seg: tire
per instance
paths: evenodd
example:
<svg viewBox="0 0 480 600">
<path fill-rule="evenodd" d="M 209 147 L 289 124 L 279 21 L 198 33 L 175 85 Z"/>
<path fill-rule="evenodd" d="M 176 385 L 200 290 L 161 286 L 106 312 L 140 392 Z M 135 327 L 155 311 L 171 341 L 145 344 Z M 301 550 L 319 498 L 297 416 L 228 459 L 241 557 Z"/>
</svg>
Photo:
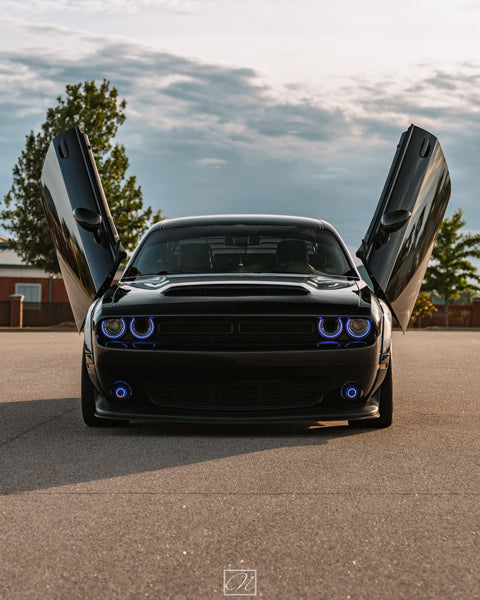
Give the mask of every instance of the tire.
<svg viewBox="0 0 480 600">
<path fill-rule="evenodd" d="M 378 392 L 380 396 L 379 405 L 379 409 L 380 417 L 372 419 L 356 420 L 349 421 L 349 425 L 356 428 L 373 428 L 377 429 L 389 427 L 392 423 L 393 407 L 393 390 L 392 367 L 392 363 L 390 358 L 390 364 L 385 379 Z"/>
<path fill-rule="evenodd" d="M 82 361 L 81 384 L 81 403 L 83 422 L 90 427 L 108 427 L 128 424 L 128 421 L 125 421 L 99 418 L 96 414 L 95 399 L 96 392 L 88 374 L 86 365 L 85 354 L 82 354 Z"/>
</svg>

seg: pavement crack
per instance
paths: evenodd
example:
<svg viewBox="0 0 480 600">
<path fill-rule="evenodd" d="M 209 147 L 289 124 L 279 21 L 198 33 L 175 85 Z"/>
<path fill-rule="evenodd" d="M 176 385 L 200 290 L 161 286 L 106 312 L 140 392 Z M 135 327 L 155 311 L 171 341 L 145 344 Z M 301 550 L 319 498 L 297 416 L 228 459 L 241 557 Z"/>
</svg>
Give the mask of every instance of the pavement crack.
<svg viewBox="0 0 480 600">
<path fill-rule="evenodd" d="M 64 411 L 29 428 L 11 437 L 0 443 L 0 448 L 4 448 L 13 442 L 38 429 L 70 413 L 74 412 L 77 408 L 71 408 Z"/>
</svg>

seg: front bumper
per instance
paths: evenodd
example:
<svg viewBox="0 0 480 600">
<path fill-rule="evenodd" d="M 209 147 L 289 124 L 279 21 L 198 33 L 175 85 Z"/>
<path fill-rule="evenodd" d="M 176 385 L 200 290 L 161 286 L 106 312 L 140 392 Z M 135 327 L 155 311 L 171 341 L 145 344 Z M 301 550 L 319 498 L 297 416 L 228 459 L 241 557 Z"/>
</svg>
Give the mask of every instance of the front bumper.
<svg viewBox="0 0 480 600">
<path fill-rule="evenodd" d="M 296 351 L 228 352 L 193 352 L 106 348 L 95 345 L 93 354 L 86 354 L 88 371 L 97 391 L 96 412 L 99 417 L 132 420 L 227 423 L 346 420 L 374 418 L 378 416 L 378 400 L 376 392 L 384 379 L 390 356 L 380 354 L 379 340 L 369 347 Z M 353 400 L 342 399 L 340 391 L 344 383 L 354 381 L 362 391 L 361 398 Z M 116 399 L 113 390 L 117 381 L 127 382 L 132 392 L 130 398 Z"/>
</svg>

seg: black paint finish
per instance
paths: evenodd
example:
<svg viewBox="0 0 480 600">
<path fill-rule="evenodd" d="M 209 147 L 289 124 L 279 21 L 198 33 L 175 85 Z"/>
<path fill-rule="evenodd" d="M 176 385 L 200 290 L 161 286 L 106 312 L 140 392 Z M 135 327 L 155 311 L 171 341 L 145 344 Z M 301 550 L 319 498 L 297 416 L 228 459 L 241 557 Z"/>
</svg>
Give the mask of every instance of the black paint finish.
<svg viewBox="0 0 480 600">
<path fill-rule="evenodd" d="M 389 426 L 392 413 L 391 363 L 391 310 L 405 330 L 451 193 L 445 158 L 436 137 L 412 125 L 403 135 L 373 219 L 359 253 L 375 286 L 374 293 L 362 279 L 344 244 L 333 227 L 321 220 L 275 215 L 221 215 L 165 220 L 151 228 L 131 258 L 121 280 L 109 288 L 123 252 L 112 220 L 86 136 L 75 127 L 52 140 L 42 174 L 45 210 L 79 331 L 85 329 L 82 399 L 83 418 L 88 425 L 143 419 L 152 420 L 235 422 L 346 420 Z M 120 334 L 112 336 L 108 319 L 112 319 Z M 357 336 L 355 327 L 364 327 L 364 335 Z"/>
</svg>

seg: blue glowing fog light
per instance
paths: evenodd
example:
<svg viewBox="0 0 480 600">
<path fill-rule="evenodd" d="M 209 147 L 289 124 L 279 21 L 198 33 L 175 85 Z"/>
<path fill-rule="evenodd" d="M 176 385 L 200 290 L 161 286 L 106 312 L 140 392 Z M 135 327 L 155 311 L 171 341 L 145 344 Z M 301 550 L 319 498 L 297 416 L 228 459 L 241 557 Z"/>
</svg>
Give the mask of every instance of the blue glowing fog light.
<svg viewBox="0 0 480 600">
<path fill-rule="evenodd" d="M 118 381 L 113 384 L 113 394 L 116 400 L 127 400 L 131 398 L 132 394 L 132 389 L 129 384 L 123 381 Z"/>
<path fill-rule="evenodd" d="M 371 322 L 369 319 L 357 318 L 348 318 L 346 325 L 346 329 L 349 336 L 354 339 L 360 340 L 366 338 L 369 334 L 372 328 Z"/>
<path fill-rule="evenodd" d="M 345 383 L 342 387 L 340 392 L 342 399 L 347 400 L 355 400 L 360 398 L 362 394 L 362 391 L 360 387 L 357 383 L 351 381 Z"/>
<path fill-rule="evenodd" d="M 133 318 L 130 323 L 130 331 L 134 337 L 141 340 L 146 339 L 151 336 L 154 330 L 154 322 L 152 317 L 139 317 L 137 318 Z"/>
<path fill-rule="evenodd" d="M 110 318 L 104 319 L 101 323 L 101 328 L 102 332 L 107 338 L 112 339 L 117 339 L 123 336 L 126 330 L 126 324 L 124 318 Z"/>
<path fill-rule="evenodd" d="M 339 317 L 320 317 L 318 323 L 318 329 L 320 334 L 325 338 L 330 340 L 335 339 L 340 336 L 343 330 L 343 326 L 342 321 Z"/>
</svg>

